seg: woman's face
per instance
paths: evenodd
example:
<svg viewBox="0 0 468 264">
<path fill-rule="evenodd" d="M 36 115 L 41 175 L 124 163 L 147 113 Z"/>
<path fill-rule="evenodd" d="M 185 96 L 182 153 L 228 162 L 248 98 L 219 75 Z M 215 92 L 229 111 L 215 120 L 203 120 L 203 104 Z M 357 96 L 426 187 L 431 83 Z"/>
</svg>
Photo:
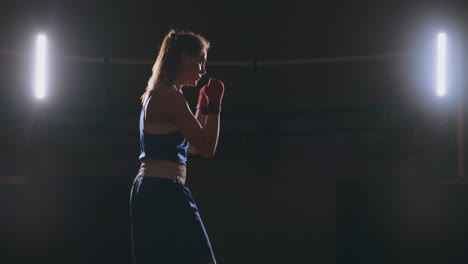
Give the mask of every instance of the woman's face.
<svg viewBox="0 0 468 264">
<path fill-rule="evenodd" d="M 182 67 L 183 67 L 181 76 L 183 81 L 184 85 L 195 87 L 202 76 L 206 74 L 205 65 L 207 58 L 206 50 L 205 52 L 204 49 L 201 53 L 195 56 L 190 56 L 188 55 L 182 56 Z"/>
</svg>

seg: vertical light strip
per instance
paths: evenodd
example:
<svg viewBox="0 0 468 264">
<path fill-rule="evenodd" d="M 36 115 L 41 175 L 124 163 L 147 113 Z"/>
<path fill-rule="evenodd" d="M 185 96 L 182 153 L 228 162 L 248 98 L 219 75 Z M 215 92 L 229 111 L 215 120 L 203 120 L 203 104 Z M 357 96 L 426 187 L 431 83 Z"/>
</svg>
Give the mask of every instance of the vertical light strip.
<svg viewBox="0 0 468 264">
<path fill-rule="evenodd" d="M 47 49 L 46 44 L 46 37 L 43 33 L 37 36 L 36 47 L 36 69 L 35 90 L 35 94 L 38 99 L 41 99 L 45 97 L 46 83 L 46 53 Z"/>
<path fill-rule="evenodd" d="M 437 36 L 437 95 L 440 96 L 444 96 L 446 92 L 446 44 L 447 42 L 445 33 L 439 33 Z"/>
</svg>

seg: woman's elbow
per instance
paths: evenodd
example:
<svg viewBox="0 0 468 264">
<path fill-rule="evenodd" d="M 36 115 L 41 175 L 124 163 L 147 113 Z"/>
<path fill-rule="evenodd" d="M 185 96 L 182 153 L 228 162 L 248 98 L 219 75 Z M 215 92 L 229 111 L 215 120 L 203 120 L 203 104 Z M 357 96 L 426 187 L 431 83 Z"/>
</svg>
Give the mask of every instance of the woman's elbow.
<svg viewBox="0 0 468 264">
<path fill-rule="evenodd" d="M 198 154 L 203 157 L 206 158 L 212 158 L 215 156 L 216 148 L 217 147 L 209 147 L 209 145 L 207 144 L 200 144 L 200 146 L 190 145 L 188 151 L 189 153 Z"/>
<path fill-rule="evenodd" d="M 198 153 L 202 156 L 206 158 L 209 158 L 210 159 L 214 157 L 215 153 L 215 151 L 202 151 L 204 152 L 199 151 Z"/>
</svg>

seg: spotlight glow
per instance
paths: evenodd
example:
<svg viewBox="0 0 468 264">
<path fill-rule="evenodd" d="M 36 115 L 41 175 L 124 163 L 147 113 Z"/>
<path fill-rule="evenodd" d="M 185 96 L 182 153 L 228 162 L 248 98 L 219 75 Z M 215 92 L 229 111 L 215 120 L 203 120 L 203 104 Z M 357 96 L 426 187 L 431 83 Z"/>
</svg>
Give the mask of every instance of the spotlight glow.
<svg viewBox="0 0 468 264">
<path fill-rule="evenodd" d="M 36 73 L 35 84 L 35 94 L 38 99 L 41 99 L 45 97 L 46 83 L 46 53 L 47 49 L 46 44 L 47 39 L 44 34 L 40 34 L 37 38 L 36 43 L 36 70 L 35 75 Z"/>
<path fill-rule="evenodd" d="M 437 95 L 440 96 L 444 96 L 446 93 L 446 51 L 447 41 L 446 34 L 444 33 L 439 33 L 437 36 Z"/>
</svg>

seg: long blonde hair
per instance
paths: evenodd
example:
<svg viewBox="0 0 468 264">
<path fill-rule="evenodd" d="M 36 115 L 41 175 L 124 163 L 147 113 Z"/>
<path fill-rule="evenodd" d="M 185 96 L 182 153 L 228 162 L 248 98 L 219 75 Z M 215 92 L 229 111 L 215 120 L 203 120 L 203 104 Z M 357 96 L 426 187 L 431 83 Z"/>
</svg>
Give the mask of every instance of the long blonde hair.
<svg viewBox="0 0 468 264">
<path fill-rule="evenodd" d="M 180 61 L 180 55 L 183 51 L 191 56 L 195 56 L 204 50 L 208 51 L 210 45 L 209 41 L 199 34 L 189 31 L 180 31 L 176 32 L 173 28 L 166 35 L 163 40 L 160 47 L 157 58 L 152 68 L 152 75 L 149 80 L 145 91 L 141 97 L 142 105 L 144 103 L 154 89 L 155 85 L 159 80 L 164 79 L 174 82 L 177 73 L 180 69 L 181 64 Z"/>
</svg>

